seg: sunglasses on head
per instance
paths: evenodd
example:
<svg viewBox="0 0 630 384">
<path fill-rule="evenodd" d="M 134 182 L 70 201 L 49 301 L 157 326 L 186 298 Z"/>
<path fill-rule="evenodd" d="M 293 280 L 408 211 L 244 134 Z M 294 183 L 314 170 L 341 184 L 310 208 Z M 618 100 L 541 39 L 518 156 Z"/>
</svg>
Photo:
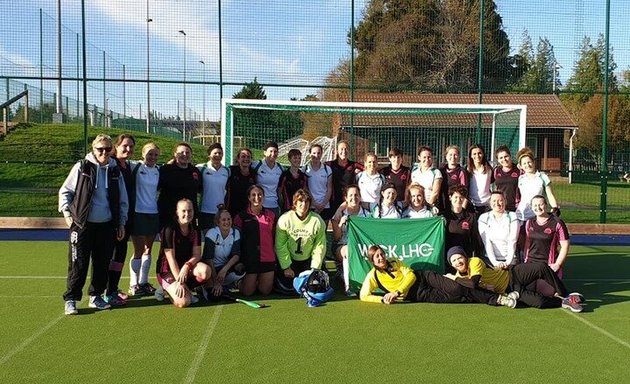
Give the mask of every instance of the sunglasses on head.
<svg viewBox="0 0 630 384">
<path fill-rule="evenodd" d="M 93 148 L 100 153 L 106 152 L 107 153 L 111 152 L 112 148 L 113 147 L 95 147 L 97 148 Z"/>
</svg>

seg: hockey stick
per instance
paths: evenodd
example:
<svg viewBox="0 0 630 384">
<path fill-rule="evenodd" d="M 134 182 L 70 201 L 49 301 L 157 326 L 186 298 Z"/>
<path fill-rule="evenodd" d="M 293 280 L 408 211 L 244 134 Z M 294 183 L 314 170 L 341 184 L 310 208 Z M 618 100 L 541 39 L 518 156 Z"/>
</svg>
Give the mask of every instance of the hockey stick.
<svg viewBox="0 0 630 384">
<path fill-rule="evenodd" d="M 261 304 L 256 302 L 243 299 L 240 299 L 232 296 L 228 294 L 223 294 L 222 296 L 223 298 L 233 302 L 240 303 L 244 304 L 252 308 L 258 309 L 262 308 L 266 308 L 270 306 L 265 304 Z"/>
</svg>

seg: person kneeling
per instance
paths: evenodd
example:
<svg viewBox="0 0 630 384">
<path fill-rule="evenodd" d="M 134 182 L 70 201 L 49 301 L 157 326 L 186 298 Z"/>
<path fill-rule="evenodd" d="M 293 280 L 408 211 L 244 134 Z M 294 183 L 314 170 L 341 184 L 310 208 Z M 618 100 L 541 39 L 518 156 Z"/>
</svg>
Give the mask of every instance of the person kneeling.
<svg viewBox="0 0 630 384">
<path fill-rule="evenodd" d="M 465 251 L 462 247 L 456 246 L 448 249 L 447 256 L 450 264 L 457 271 L 455 275 L 451 274 L 447 276 L 456 282 L 470 288 L 483 288 L 502 294 L 508 291 L 512 291 L 509 295 L 526 305 L 542 309 L 563 307 L 575 312 L 582 312 L 581 304 L 584 299 L 582 295 L 578 293 L 567 294 L 566 288 L 562 282 L 548 265 L 540 263 L 517 264 L 506 269 L 499 268 L 495 269 L 488 267 L 480 258 L 474 257 L 468 258 Z M 555 289 L 554 296 L 546 296 L 538 292 L 529 289 L 536 280 L 543 280 Z"/>
<path fill-rule="evenodd" d="M 165 227 L 161 233 L 161 247 L 158 262 L 157 278 L 160 285 L 168 294 L 172 302 L 176 307 L 183 308 L 198 301 L 197 297 L 192 295 L 192 290 L 198 286 L 210 287 L 211 278 L 211 269 L 209 265 L 201 261 L 201 234 L 199 229 L 194 228 L 192 223 L 194 215 L 192 202 L 187 199 L 182 199 L 176 205 L 176 222 Z"/>
<path fill-rule="evenodd" d="M 326 228 L 323 219 L 316 213 L 310 210 L 312 198 L 309 192 L 304 189 L 300 189 L 294 193 L 292 200 L 293 204 L 292 209 L 280 216 L 276 229 L 275 238 L 275 248 L 280 270 L 277 271 L 276 288 L 281 293 L 294 294 L 293 285 L 293 278 L 308 269 L 320 269 L 326 252 L 326 239 L 325 232 Z"/>
<path fill-rule="evenodd" d="M 396 258 L 387 259 L 384 251 L 379 245 L 372 245 L 368 250 L 368 257 L 373 266 L 366 276 L 360 292 L 360 300 L 367 302 L 389 304 L 405 301 L 439 303 L 484 303 L 494 306 L 502 305 L 512 307 L 516 306 L 516 301 L 508 296 L 484 290 L 467 288 L 433 271 L 414 271 Z M 372 293 L 379 288 L 386 293 L 382 296 Z"/>
</svg>

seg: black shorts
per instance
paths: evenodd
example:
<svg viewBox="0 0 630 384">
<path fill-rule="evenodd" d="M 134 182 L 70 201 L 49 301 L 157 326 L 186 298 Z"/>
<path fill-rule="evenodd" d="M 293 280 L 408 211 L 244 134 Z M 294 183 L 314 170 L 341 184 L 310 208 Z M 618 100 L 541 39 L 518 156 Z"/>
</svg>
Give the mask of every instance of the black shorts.
<svg viewBox="0 0 630 384">
<path fill-rule="evenodd" d="M 275 262 L 259 262 L 257 263 L 245 264 L 245 273 L 248 274 L 261 274 L 263 273 L 275 271 L 277 263 Z"/>
</svg>

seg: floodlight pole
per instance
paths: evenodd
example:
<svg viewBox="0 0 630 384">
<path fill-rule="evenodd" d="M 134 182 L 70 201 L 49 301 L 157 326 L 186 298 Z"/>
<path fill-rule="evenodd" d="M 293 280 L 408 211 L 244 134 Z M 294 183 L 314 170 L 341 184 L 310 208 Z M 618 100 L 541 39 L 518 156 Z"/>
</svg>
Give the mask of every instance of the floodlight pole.
<svg viewBox="0 0 630 384">
<path fill-rule="evenodd" d="M 150 105 L 150 55 L 149 32 L 149 25 L 153 20 L 149 16 L 149 0 L 147 0 L 146 3 L 146 55 L 147 79 L 147 103 L 146 126 L 146 133 L 150 133 L 150 110 L 151 112 Z"/>
<path fill-rule="evenodd" d="M 58 0 L 57 3 L 57 53 L 58 77 L 57 88 L 56 109 L 56 113 L 61 115 L 62 111 L 62 47 L 62 39 L 61 16 L 61 0 Z"/>
<path fill-rule="evenodd" d="M 187 110 L 186 88 L 186 36 L 187 36 L 184 30 L 179 30 L 179 33 L 183 35 L 184 37 L 184 68 L 183 66 L 184 71 L 183 76 L 184 74 L 183 95 L 183 109 L 184 107 L 183 116 L 183 141 L 186 141 L 186 119 L 187 113 L 186 108 Z"/>
<path fill-rule="evenodd" d="M 205 147 L 205 137 L 206 111 L 206 107 L 205 76 L 205 63 L 203 60 L 199 60 L 199 63 L 201 63 L 203 67 L 202 68 L 202 100 L 203 106 L 202 121 L 203 119 L 202 128 L 202 143 Z"/>
</svg>

